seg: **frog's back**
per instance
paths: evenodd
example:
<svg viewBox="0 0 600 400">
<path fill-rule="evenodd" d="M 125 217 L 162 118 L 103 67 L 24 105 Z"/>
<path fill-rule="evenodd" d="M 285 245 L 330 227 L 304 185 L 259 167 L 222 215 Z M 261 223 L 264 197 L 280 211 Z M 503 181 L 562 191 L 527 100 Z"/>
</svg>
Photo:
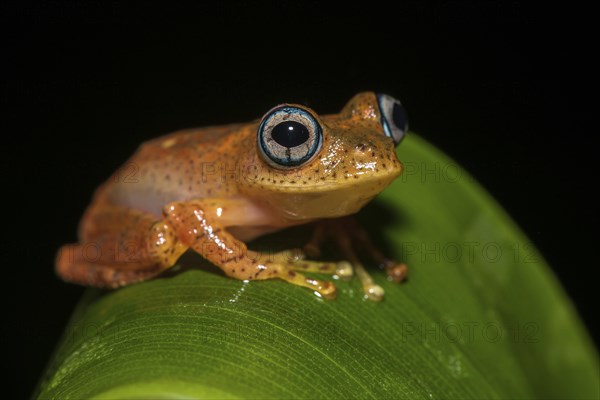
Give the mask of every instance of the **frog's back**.
<svg viewBox="0 0 600 400">
<path fill-rule="evenodd" d="M 104 202 L 145 211 L 160 217 L 163 206 L 171 202 L 208 197 L 231 197 L 237 195 L 236 176 L 238 166 L 236 155 L 242 148 L 250 144 L 249 131 L 243 124 L 230 125 L 178 131 L 143 143 L 136 152 L 111 179 L 100 188 L 96 195 L 96 202 Z"/>
</svg>

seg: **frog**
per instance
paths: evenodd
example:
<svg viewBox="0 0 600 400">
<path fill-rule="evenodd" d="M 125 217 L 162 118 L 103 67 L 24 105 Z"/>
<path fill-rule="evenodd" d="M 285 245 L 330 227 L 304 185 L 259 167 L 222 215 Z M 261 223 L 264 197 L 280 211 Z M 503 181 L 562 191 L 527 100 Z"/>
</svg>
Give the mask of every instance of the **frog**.
<svg viewBox="0 0 600 400">
<path fill-rule="evenodd" d="M 56 256 L 55 271 L 62 280 L 86 286 L 114 289 L 155 278 L 176 265 L 185 252 L 195 252 L 222 270 L 226 276 L 246 282 L 277 279 L 310 289 L 321 299 L 335 299 L 337 290 L 331 279 L 316 279 L 309 276 L 314 274 L 345 280 L 358 276 L 365 300 L 381 301 L 385 294 L 383 287 L 375 282 L 362 263 L 356 250 L 361 249 L 387 273 L 388 279 L 397 282 L 406 280 L 408 266 L 387 257 L 375 246 L 368 233 L 357 222 L 354 215 L 401 175 L 403 166 L 396 154 L 396 147 L 408 133 L 408 118 L 400 101 L 389 95 L 369 91 L 358 93 L 350 99 L 338 114 L 319 115 L 309 107 L 294 103 L 283 103 L 272 108 L 261 118 L 250 122 L 181 130 L 144 142 L 119 170 L 97 188 L 79 224 L 77 243 L 63 245 Z M 314 224 L 314 231 L 304 246 L 271 252 L 250 250 L 248 243 L 261 236 L 308 223 Z M 324 243 L 329 240 L 336 242 L 342 256 L 340 261 L 318 261 Z"/>
</svg>

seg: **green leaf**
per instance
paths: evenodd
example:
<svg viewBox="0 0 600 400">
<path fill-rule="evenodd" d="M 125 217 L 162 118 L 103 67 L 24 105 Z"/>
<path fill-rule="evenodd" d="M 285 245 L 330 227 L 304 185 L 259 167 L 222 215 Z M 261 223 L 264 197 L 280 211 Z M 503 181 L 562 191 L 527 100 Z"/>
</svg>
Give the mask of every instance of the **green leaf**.
<svg viewBox="0 0 600 400">
<path fill-rule="evenodd" d="M 319 398 L 599 398 L 598 355 L 571 305 L 539 253 L 501 209 L 461 167 L 413 133 L 397 150 L 407 169 L 380 197 L 360 214 L 375 239 L 395 257 L 410 264 L 409 281 L 399 286 L 387 281 L 383 272 L 373 270 L 374 279 L 387 291 L 383 303 L 364 301 L 357 281 L 338 282 L 338 299 L 322 301 L 306 290 L 280 281 L 243 282 L 227 278 L 196 256 L 183 259 L 181 270 L 159 279 L 111 292 L 89 290 L 76 310 L 37 391 L 38 398 Z M 262 247 L 269 247 L 274 241 L 284 245 L 302 235 L 302 229 L 283 240 L 281 234 L 264 239 Z"/>
</svg>

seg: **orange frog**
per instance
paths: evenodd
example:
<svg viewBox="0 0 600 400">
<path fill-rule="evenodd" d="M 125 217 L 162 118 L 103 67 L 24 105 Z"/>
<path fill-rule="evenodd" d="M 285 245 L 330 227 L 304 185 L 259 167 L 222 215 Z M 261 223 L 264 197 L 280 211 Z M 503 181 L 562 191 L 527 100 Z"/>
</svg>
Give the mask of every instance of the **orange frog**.
<svg viewBox="0 0 600 400">
<path fill-rule="evenodd" d="M 65 280 L 91 286 L 115 288 L 146 280 L 175 265 L 181 254 L 191 249 L 222 269 L 228 277 L 243 280 L 279 279 L 312 289 L 319 297 L 335 298 L 336 288 L 331 282 L 306 277 L 301 271 L 329 274 L 342 278 L 350 278 L 355 271 L 361 281 L 366 298 L 377 301 L 384 297 L 384 290 L 373 281 L 358 259 L 355 249 L 361 246 L 386 270 L 390 279 L 400 282 L 406 277 L 407 267 L 389 260 L 373 246 L 364 230 L 350 217 L 391 183 L 402 172 L 402 165 L 396 157 L 395 148 L 407 131 L 407 117 L 399 101 L 387 95 L 364 92 L 353 97 L 338 115 L 320 116 L 305 106 L 285 103 L 269 110 L 260 121 L 181 131 L 144 143 L 120 172 L 99 187 L 79 226 L 79 243 L 62 246 L 57 256 L 56 272 Z M 264 234 L 307 222 L 317 222 L 313 238 L 301 249 L 270 254 L 248 250 L 244 243 Z M 346 261 L 336 263 L 305 260 L 318 256 L 320 244 L 330 236 L 336 241 Z"/>
</svg>

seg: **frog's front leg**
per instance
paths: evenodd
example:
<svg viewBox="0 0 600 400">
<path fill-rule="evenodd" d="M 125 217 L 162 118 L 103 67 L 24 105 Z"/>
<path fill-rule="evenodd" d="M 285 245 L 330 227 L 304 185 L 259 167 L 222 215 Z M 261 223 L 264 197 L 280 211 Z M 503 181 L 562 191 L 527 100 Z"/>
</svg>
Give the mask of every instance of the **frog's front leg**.
<svg viewBox="0 0 600 400">
<path fill-rule="evenodd" d="M 301 255 L 295 256 L 285 253 L 270 255 L 248 250 L 246 245 L 231 234 L 227 228 L 246 224 L 250 226 L 268 225 L 264 215 L 253 205 L 242 199 L 201 199 L 193 201 L 169 203 L 163 210 L 163 216 L 166 223 L 172 227 L 180 241 L 220 268 L 230 277 L 243 280 L 281 279 L 293 284 L 309 288 L 325 298 L 335 298 L 336 288 L 331 282 L 309 278 L 296 271 L 301 269 L 312 270 L 318 269 L 322 272 L 347 272 L 344 268 L 340 268 L 334 263 L 318 263 L 303 261 Z"/>
<path fill-rule="evenodd" d="M 318 257 L 320 253 L 320 248 L 325 239 L 332 238 L 336 242 L 343 256 L 353 268 L 361 283 L 366 298 L 376 301 L 381 301 L 384 296 L 384 289 L 375 283 L 361 262 L 357 254 L 357 249 L 364 250 L 378 265 L 386 270 L 389 279 L 399 283 L 406 279 L 408 269 L 405 263 L 398 263 L 386 257 L 372 242 L 367 232 L 361 227 L 353 216 L 320 221 L 317 225 L 311 239 L 304 247 L 304 252 L 312 257 Z"/>
</svg>

